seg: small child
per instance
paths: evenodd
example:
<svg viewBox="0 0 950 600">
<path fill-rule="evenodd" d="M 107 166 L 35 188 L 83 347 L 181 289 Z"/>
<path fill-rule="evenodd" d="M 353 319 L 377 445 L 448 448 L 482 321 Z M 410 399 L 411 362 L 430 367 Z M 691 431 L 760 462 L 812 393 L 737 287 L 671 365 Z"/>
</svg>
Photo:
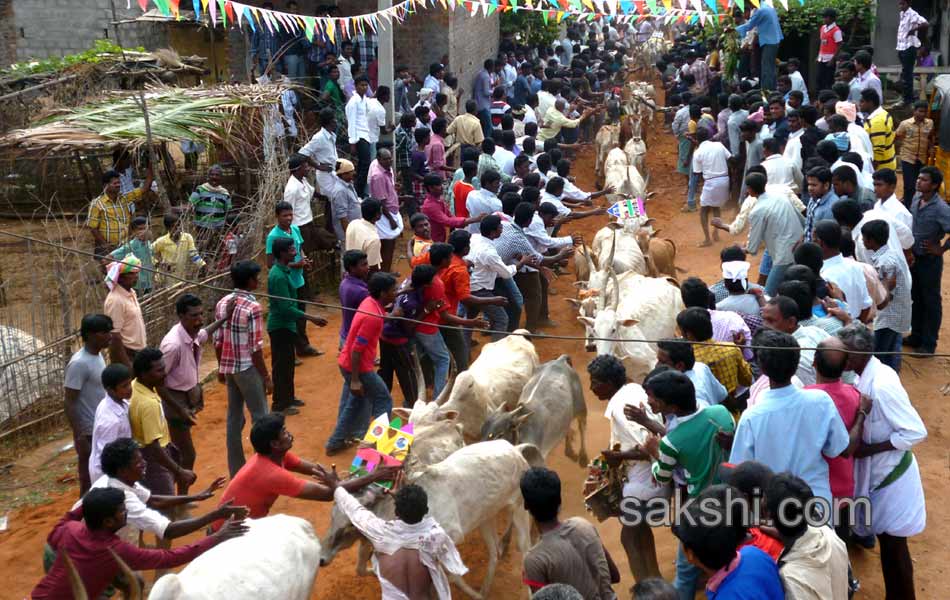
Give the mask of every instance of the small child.
<svg viewBox="0 0 950 600">
<path fill-rule="evenodd" d="M 132 436 L 128 415 L 129 411 L 129 402 L 132 392 L 132 373 L 123 363 L 112 363 L 104 369 L 101 376 L 102 384 L 106 391 L 106 396 L 99 403 L 95 412 L 90 455 L 88 468 L 91 482 L 95 483 L 103 474 L 100 462 L 101 452 L 107 444 L 118 439 Z"/>
<path fill-rule="evenodd" d="M 238 229 L 239 215 L 235 213 L 229 213 L 226 218 L 226 228 L 228 232 L 223 239 L 219 252 L 219 259 L 217 265 L 217 270 L 222 272 L 228 270 L 234 261 L 239 249 L 240 245 L 244 238 L 244 234 L 240 233 Z"/>
<path fill-rule="evenodd" d="M 145 217 L 137 216 L 132 219 L 130 226 L 130 239 L 126 242 L 111 252 L 105 262 L 106 264 L 116 261 L 121 261 L 131 254 L 142 262 L 138 281 L 135 286 L 139 299 L 150 293 L 153 287 L 153 252 L 149 240 L 149 230 L 148 221 Z"/>
<path fill-rule="evenodd" d="M 179 215 L 169 214 L 162 219 L 167 233 L 159 238 L 151 245 L 157 264 L 179 277 L 183 277 L 189 264 L 202 268 L 206 266 L 205 261 L 197 251 L 194 239 L 191 234 L 181 231 Z"/>
</svg>

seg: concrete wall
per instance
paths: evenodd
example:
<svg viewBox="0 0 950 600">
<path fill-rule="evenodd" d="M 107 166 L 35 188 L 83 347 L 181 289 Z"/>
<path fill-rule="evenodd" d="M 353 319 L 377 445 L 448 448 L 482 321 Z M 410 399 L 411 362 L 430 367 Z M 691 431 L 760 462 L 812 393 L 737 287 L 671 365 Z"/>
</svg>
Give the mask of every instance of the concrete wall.
<svg viewBox="0 0 950 600">
<path fill-rule="evenodd" d="M 97 39 L 107 38 L 114 39 L 110 0 L 10 0 L 13 5 L 13 21 L 16 34 L 16 60 L 38 59 L 77 53 L 89 49 Z M 143 46 L 147 49 L 154 49 L 165 45 L 167 38 L 165 28 L 153 24 L 136 23 L 119 25 L 122 44 L 127 47 Z M 127 10 L 123 1 L 116 0 L 117 18 L 121 20 L 141 16 L 141 11 L 135 2 L 132 8 Z"/>
<path fill-rule="evenodd" d="M 0 66 L 4 67 L 16 62 L 16 29 L 14 23 L 13 0 L 0 0 Z"/>
<path fill-rule="evenodd" d="M 465 91 L 459 103 L 464 105 L 465 100 L 470 97 L 474 79 L 486 59 L 497 55 L 500 40 L 499 19 L 498 12 L 487 18 L 482 16 L 471 17 L 459 7 L 452 14 L 449 38 L 450 49 L 449 56 L 449 70 L 457 75 L 460 87 Z M 460 111 L 464 109 L 460 105 Z"/>
</svg>

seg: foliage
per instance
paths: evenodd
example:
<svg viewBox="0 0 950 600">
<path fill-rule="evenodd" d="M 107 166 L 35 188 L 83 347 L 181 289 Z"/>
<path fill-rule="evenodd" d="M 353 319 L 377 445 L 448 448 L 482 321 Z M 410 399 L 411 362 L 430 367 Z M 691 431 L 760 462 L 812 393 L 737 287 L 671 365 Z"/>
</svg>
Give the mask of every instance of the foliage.
<svg viewBox="0 0 950 600">
<path fill-rule="evenodd" d="M 849 25 L 862 26 L 867 27 L 869 31 L 873 31 L 875 14 L 875 3 L 870 0 L 806 0 L 802 6 L 794 0 L 790 0 L 787 12 L 779 2 L 775 4 L 785 34 L 795 33 L 806 36 L 816 31 L 822 23 L 822 12 L 827 8 L 834 8 L 838 14 L 837 23 L 847 29 Z"/>
<path fill-rule="evenodd" d="M 59 57 L 53 57 L 39 61 L 26 61 L 14 64 L 5 69 L 0 69 L 0 75 L 24 76 L 34 74 L 48 73 L 60 71 L 77 64 L 94 64 L 119 58 L 123 52 L 123 48 L 106 39 L 95 40 L 92 48 L 81 53 Z M 139 47 L 134 49 L 124 49 L 128 52 L 145 52 L 145 48 Z"/>
<path fill-rule="evenodd" d="M 559 27 L 553 18 L 545 22 L 540 12 L 530 11 L 507 11 L 500 14 L 500 30 L 502 35 L 513 34 L 520 43 L 532 46 L 539 45 L 549 45 L 559 38 Z"/>
</svg>

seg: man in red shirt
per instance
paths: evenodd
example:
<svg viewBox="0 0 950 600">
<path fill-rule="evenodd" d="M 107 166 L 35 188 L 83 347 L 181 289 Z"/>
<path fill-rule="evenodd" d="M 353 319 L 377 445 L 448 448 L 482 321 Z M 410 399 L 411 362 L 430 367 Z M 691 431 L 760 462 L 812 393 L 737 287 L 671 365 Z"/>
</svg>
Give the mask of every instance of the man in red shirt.
<svg viewBox="0 0 950 600">
<path fill-rule="evenodd" d="M 384 307 L 393 303 L 396 295 L 396 279 L 388 273 L 377 272 L 373 274 L 368 283 L 369 296 L 362 301 L 353 319 L 344 345 L 337 362 L 344 380 L 336 426 L 326 444 L 326 453 L 331 456 L 348 447 L 348 441 L 363 436 L 371 419 L 392 409 L 392 398 L 385 384 L 377 372 L 374 364 L 386 314 Z"/>
<path fill-rule="evenodd" d="M 315 501 L 332 501 L 333 491 L 320 483 L 296 477 L 291 472 L 321 478 L 326 472 L 321 465 L 303 460 L 290 451 L 293 445 L 294 437 L 285 429 L 285 417 L 280 413 L 270 413 L 256 422 L 251 429 L 250 438 L 255 453 L 240 470 L 227 486 L 221 498 L 221 505 L 230 502 L 234 505 L 247 507 L 249 516 L 256 519 L 266 516 L 279 495 Z M 393 469 L 381 467 L 369 475 L 345 481 L 348 491 L 357 490 L 374 481 L 391 479 L 395 474 Z M 223 521 L 217 521 L 213 526 L 218 528 Z"/>
<path fill-rule="evenodd" d="M 423 183 L 426 191 L 426 195 L 421 209 L 422 213 L 429 218 L 431 230 L 431 239 L 435 242 L 445 242 L 447 238 L 447 228 L 461 228 L 474 223 L 479 223 L 485 215 L 480 215 L 465 217 L 450 215 L 442 196 L 443 191 L 442 187 L 443 181 L 439 175 L 430 174 L 425 176 Z"/>
<path fill-rule="evenodd" d="M 454 205 L 454 212 L 456 217 L 468 218 L 470 216 L 467 209 L 466 204 L 467 197 L 475 188 L 472 183 L 473 179 L 477 174 L 477 162 L 473 161 L 464 161 L 461 165 L 463 175 L 463 179 L 456 182 L 452 189 Z"/>
<path fill-rule="evenodd" d="M 156 569 L 169 569 L 187 563 L 219 543 L 242 535 L 247 529 L 243 522 L 230 519 L 215 533 L 195 543 L 171 550 L 141 549 L 120 539 L 115 533 L 126 525 L 125 493 L 116 488 L 94 488 L 84 496 L 81 507 L 65 515 L 53 530 L 48 539 L 49 545 L 57 551 L 57 557 L 50 570 L 32 591 L 31 598 L 35 600 L 74 598 L 74 589 L 64 556 L 68 556 L 74 565 L 87 597 L 98 598 L 120 572 L 121 568 L 112 555 L 111 550 L 132 570 Z"/>
<path fill-rule="evenodd" d="M 830 488 L 834 500 L 852 498 L 855 490 L 854 469 L 854 453 L 861 440 L 865 420 L 871 408 L 871 398 L 860 394 L 854 386 L 841 382 L 840 378 L 845 369 L 848 357 L 847 349 L 839 337 L 832 336 L 821 341 L 815 353 L 814 364 L 816 371 L 816 384 L 808 386 L 804 389 L 818 389 L 826 392 L 833 401 L 845 426 L 849 432 L 851 442 L 847 450 L 838 457 L 825 459 L 828 463 Z M 836 508 L 838 513 L 835 517 L 836 531 L 841 539 L 847 541 L 850 537 L 850 531 L 848 527 L 850 506 L 845 504 Z"/>
</svg>

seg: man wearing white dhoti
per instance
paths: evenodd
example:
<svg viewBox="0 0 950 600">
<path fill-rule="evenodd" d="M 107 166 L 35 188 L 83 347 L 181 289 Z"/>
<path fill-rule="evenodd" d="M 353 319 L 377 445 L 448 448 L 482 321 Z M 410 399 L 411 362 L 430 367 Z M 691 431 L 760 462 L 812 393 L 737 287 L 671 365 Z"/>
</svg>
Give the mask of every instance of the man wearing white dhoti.
<svg viewBox="0 0 950 600">
<path fill-rule="evenodd" d="M 710 211 L 716 218 L 720 217 L 720 208 L 725 204 L 729 197 L 729 174 L 727 161 L 731 158 L 731 154 L 721 142 L 711 140 L 709 131 L 704 128 L 697 128 L 696 137 L 699 144 L 694 152 L 692 162 L 692 170 L 694 174 L 701 175 L 703 180 L 703 187 L 700 199 L 700 218 L 705 240 L 699 245 L 703 247 L 711 245 L 708 223 Z M 718 231 L 713 231 L 713 240 L 718 241 Z"/>
<path fill-rule="evenodd" d="M 340 486 L 335 471 L 326 474 L 325 483 L 334 489 L 334 501 L 354 525 L 374 546 L 372 564 L 381 586 L 383 600 L 403 600 L 433 596 L 441 600 L 449 600 L 451 596 L 448 579 L 443 568 L 452 574 L 462 576 L 468 571 L 450 537 L 428 512 L 427 495 L 421 487 L 407 484 L 394 494 L 396 519 L 387 521 L 376 516 Z"/>
<path fill-rule="evenodd" d="M 926 524 L 925 500 L 918 464 L 910 448 L 926 439 L 927 431 L 919 415 L 913 406 L 895 371 L 873 356 L 873 333 L 863 324 L 854 323 L 836 332 L 849 350 L 863 354 L 850 353 L 848 367 L 859 376 L 856 386 L 859 392 L 872 398 L 873 405 L 865 421 L 861 444 L 855 454 L 855 498 L 867 497 L 870 501 L 870 526 L 866 527 L 862 507 L 858 506 L 856 532 L 860 535 L 875 534 L 880 544 L 880 555 L 887 599 L 914 600 L 913 566 L 906 539 L 922 532 Z"/>
</svg>

